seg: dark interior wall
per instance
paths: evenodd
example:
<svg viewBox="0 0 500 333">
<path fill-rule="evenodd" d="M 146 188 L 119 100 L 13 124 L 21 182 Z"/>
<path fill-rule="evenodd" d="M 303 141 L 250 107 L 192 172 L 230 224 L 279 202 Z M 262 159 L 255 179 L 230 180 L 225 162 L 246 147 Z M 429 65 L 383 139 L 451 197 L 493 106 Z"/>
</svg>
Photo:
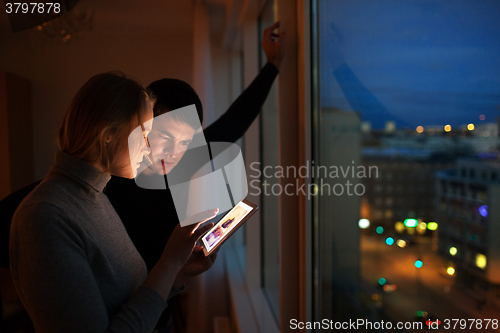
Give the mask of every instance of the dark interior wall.
<svg viewBox="0 0 500 333">
<path fill-rule="evenodd" d="M 73 41 L 67 45 L 53 40 L 44 40 L 32 30 L 14 34 L 10 32 L 0 33 L 0 72 L 9 72 L 28 79 L 32 82 L 34 172 L 36 180 L 42 178 L 48 171 L 53 161 L 53 155 L 56 150 L 55 137 L 66 109 L 77 90 L 92 76 L 98 73 L 114 70 L 119 70 L 137 79 L 146 85 L 155 80 L 164 77 L 175 77 L 191 83 L 193 75 L 192 54 L 193 39 L 192 30 L 172 31 L 115 32 L 106 34 L 95 29 L 78 40 Z"/>
</svg>

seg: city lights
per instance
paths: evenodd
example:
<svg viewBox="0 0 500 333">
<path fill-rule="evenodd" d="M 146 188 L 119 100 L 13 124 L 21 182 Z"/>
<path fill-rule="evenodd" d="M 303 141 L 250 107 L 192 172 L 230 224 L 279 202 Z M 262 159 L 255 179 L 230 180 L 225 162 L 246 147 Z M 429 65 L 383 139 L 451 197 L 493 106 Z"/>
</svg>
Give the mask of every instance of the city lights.
<svg viewBox="0 0 500 333">
<path fill-rule="evenodd" d="M 435 222 L 429 222 L 427 225 L 427 229 L 432 231 L 437 230 L 438 226 L 439 225 Z"/>
<path fill-rule="evenodd" d="M 401 239 L 400 238 L 397 242 L 397 246 L 401 247 L 399 248 L 404 248 L 406 245 L 406 241 L 405 241 Z"/>
<path fill-rule="evenodd" d="M 403 232 L 405 228 L 403 223 L 399 221 L 397 222 L 396 222 L 394 227 L 395 227 L 396 232 L 401 233 Z"/>
<path fill-rule="evenodd" d="M 367 219 L 360 219 L 358 223 L 359 227 L 359 228 L 363 229 L 367 229 L 370 225 L 370 221 Z"/>
<path fill-rule="evenodd" d="M 384 232 L 384 228 L 380 226 L 379 225 L 376 229 L 376 233 L 378 234 L 382 234 Z"/>
<path fill-rule="evenodd" d="M 444 126 L 444 130 L 447 132 L 450 132 L 452 129 L 451 125 L 448 124 Z"/>
<path fill-rule="evenodd" d="M 424 234 L 427 228 L 427 223 L 423 222 L 420 222 L 417 227 L 417 232 L 420 234 Z"/>
<path fill-rule="evenodd" d="M 386 240 L 386 244 L 389 245 L 393 245 L 394 243 L 394 239 L 392 237 L 388 237 Z"/>
<path fill-rule="evenodd" d="M 474 124 L 471 123 L 467 125 L 467 129 L 470 131 L 474 130 L 475 128 Z"/>
<path fill-rule="evenodd" d="M 387 281 L 386 280 L 385 278 L 380 278 L 378 281 L 378 282 L 381 286 L 385 285 Z"/>
<path fill-rule="evenodd" d="M 386 284 L 383 286 L 383 290 L 386 292 L 390 292 L 396 290 L 397 286 L 395 284 L 389 285 L 390 284 Z"/>
<path fill-rule="evenodd" d="M 488 216 L 488 207 L 487 205 L 483 205 L 479 207 L 479 212 L 481 216 L 486 217 Z"/>
<path fill-rule="evenodd" d="M 418 222 L 416 219 L 407 219 L 404 221 L 404 225 L 409 228 L 415 228 L 417 226 Z"/>
<path fill-rule="evenodd" d="M 415 267 L 417 268 L 421 268 L 423 266 L 423 262 L 421 260 L 417 260 L 415 263 Z"/>
<path fill-rule="evenodd" d="M 416 129 L 417 133 L 423 133 L 424 131 L 424 127 L 422 126 L 418 126 Z"/>
<path fill-rule="evenodd" d="M 429 314 L 425 311 L 417 311 L 416 313 L 416 317 L 425 317 Z"/>
<path fill-rule="evenodd" d="M 447 270 L 447 274 L 452 275 L 454 275 L 455 271 L 456 270 L 452 267 L 448 267 Z"/>
<path fill-rule="evenodd" d="M 477 267 L 482 269 L 486 268 L 487 260 L 486 256 L 482 254 L 478 253 L 476 256 L 476 265 Z"/>
<path fill-rule="evenodd" d="M 449 252 L 452 256 L 455 256 L 456 255 L 458 251 L 456 247 L 450 247 Z"/>
</svg>

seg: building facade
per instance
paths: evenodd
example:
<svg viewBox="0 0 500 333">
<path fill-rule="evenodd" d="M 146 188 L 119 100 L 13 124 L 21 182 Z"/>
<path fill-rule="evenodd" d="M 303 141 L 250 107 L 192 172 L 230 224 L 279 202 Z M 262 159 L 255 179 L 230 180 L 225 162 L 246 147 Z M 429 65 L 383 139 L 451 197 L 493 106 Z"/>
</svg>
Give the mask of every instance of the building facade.
<svg viewBox="0 0 500 333">
<path fill-rule="evenodd" d="M 438 252 L 446 261 L 447 266 L 454 267 L 458 281 L 469 287 L 485 291 L 489 290 L 500 297 L 500 243 L 497 238 L 500 233 L 500 181 L 500 160 L 460 159 L 454 168 L 436 173 L 436 181 L 437 195 L 435 204 L 438 217 Z"/>
<path fill-rule="evenodd" d="M 436 171 L 449 168 L 453 165 L 453 159 L 434 156 L 425 150 L 397 148 L 363 148 L 363 164 L 365 168 L 376 167 L 378 171 L 378 176 L 364 179 L 366 191 L 362 201 L 361 217 L 370 220 L 370 230 L 380 226 L 389 231 L 394 231 L 394 226 L 396 222 L 411 218 L 418 219 L 426 222 L 435 221 L 436 216 L 435 207 L 435 180 L 434 175 Z"/>
</svg>

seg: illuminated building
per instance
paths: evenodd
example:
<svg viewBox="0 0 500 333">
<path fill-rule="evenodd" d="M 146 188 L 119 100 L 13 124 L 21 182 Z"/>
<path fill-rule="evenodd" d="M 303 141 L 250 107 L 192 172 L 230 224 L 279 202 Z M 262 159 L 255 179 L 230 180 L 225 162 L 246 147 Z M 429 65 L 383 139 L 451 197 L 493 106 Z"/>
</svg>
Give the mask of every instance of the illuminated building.
<svg viewBox="0 0 500 333">
<path fill-rule="evenodd" d="M 497 238 L 500 233 L 500 173 L 500 160 L 459 159 L 456 166 L 452 169 L 440 171 L 436 174 L 438 195 L 436 201 L 436 209 L 438 213 L 438 253 L 448 261 L 453 262 L 457 276 L 464 285 L 470 287 L 487 287 L 500 297 L 500 243 Z"/>
<path fill-rule="evenodd" d="M 436 171 L 452 167 L 453 160 L 434 156 L 425 150 L 390 147 L 385 148 L 371 147 L 364 147 L 363 152 L 363 165 L 367 168 L 376 166 L 378 170 L 378 177 L 362 179 L 366 189 L 362 204 L 362 217 L 370 220 L 372 229 L 379 225 L 393 232 L 397 221 L 402 222 L 409 218 L 419 219 L 425 222 L 434 221 L 436 217 L 435 210 L 435 180 L 434 175 Z"/>
<path fill-rule="evenodd" d="M 424 150 L 428 151 L 431 155 L 442 154 L 450 156 L 457 155 L 470 155 L 495 151 L 500 144 L 500 138 L 499 121 L 495 123 L 479 123 L 453 127 L 450 125 L 443 126 L 421 125 L 414 129 L 409 130 L 401 129 L 396 129 L 392 132 L 387 132 L 387 130 L 373 130 L 368 133 L 363 130 L 363 136 L 364 146 L 368 143 L 375 143 L 382 147 L 389 148 Z"/>
</svg>

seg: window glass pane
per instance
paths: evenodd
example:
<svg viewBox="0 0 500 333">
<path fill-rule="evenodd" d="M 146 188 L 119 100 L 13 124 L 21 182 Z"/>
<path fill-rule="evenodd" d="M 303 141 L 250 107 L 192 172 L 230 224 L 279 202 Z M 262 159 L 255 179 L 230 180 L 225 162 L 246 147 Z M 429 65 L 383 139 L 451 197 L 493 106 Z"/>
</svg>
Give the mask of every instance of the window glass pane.
<svg viewBox="0 0 500 333">
<path fill-rule="evenodd" d="M 241 94 L 244 85 L 242 73 L 243 59 L 241 52 L 238 56 L 232 59 L 231 74 L 231 82 L 234 82 L 233 86 L 231 87 L 233 99 L 236 99 L 239 94 Z M 241 265 L 242 269 L 246 271 L 246 231 L 247 225 L 246 223 L 236 231 L 231 237 L 237 250 L 241 261 Z M 241 138 L 236 141 L 236 143 L 240 148 L 243 154 L 245 151 L 243 138 Z"/>
<path fill-rule="evenodd" d="M 498 299 L 500 292 L 494 273 L 495 261 L 489 257 L 497 247 L 486 235 L 499 227 L 488 210 L 495 205 L 498 181 L 495 175 L 500 169 L 498 162 L 500 101 L 500 34 L 498 27 L 499 1 L 438 0 L 422 1 L 319 0 L 313 2 L 314 77 L 314 163 L 335 171 L 326 176 L 316 175 L 315 180 L 320 193 L 314 198 L 315 244 L 314 264 L 315 270 L 314 319 L 361 319 L 415 322 L 445 318 L 481 318 L 480 309 L 489 309 L 498 316 L 500 311 L 488 307 L 487 299 Z"/>
<path fill-rule="evenodd" d="M 263 106 L 260 119 L 261 123 L 261 184 L 262 248 L 262 281 L 263 289 L 266 295 L 277 322 L 279 314 L 279 196 L 275 193 L 278 187 L 279 179 L 274 176 L 276 168 L 279 164 L 278 155 L 278 102 L 277 79 L 273 85 L 266 101 Z M 262 36 L 262 31 L 271 25 L 276 21 L 276 1 L 268 1 L 260 18 L 260 36 Z M 261 58 L 261 66 L 265 65 L 266 57 L 262 51 Z"/>
</svg>

